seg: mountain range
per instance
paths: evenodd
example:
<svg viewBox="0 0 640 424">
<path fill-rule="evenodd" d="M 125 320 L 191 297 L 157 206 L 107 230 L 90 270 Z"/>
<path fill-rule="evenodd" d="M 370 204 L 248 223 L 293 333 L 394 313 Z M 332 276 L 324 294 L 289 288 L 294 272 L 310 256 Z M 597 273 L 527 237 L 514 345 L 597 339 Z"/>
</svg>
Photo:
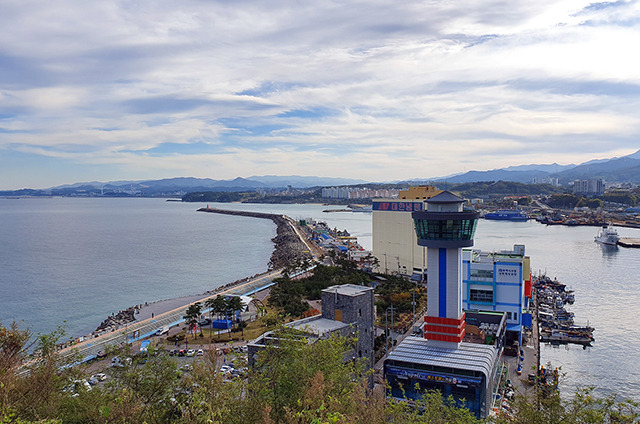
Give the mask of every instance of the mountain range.
<svg viewBox="0 0 640 424">
<path fill-rule="evenodd" d="M 557 178 L 560 185 L 565 185 L 575 180 L 592 179 L 602 179 L 609 183 L 629 183 L 640 184 L 640 149 L 634 153 L 623 157 L 590 161 L 577 165 L 566 165 L 550 164 L 511 166 L 506 168 L 483 171 L 470 171 L 466 173 L 436 178 L 428 178 L 429 181 L 455 183 L 462 183 L 482 181 L 507 181 L 525 183 L 531 183 L 534 178 L 541 180 L 545 178 Z"/>
<path fill-rule="evenodd" d="M 269 175 L 227 180 L 216 180 L 208 178 L 180 177 L 155 180 L 135 181 L 85 182 L 59 186 L 44 190 L 27 189 L 8 191 L 0 191 L 0 196 L 38 196 L 47 195 L 70 196 L 93 196 L 98 195 L 121 196 L 141 195 L 146 196 L 160 196 L 181 195 L 188 192 L 213 191 L 220 192 L 226 191 L 231 192 L 294 188 L 304 188 L 369 184 L 373 183 L 362 180 L 333 177 L 295 176 L 282 176 Z M 560 185 L 565 185 L 572 181 L 582 179 L 602 179 L 609 183 L 627 183 L 640 184 L 640 149 L 634 153 L 623 157 L 590 161 L 577 165 L 540 164 L 515 166 L 485 171 L 473 171 L 445 177 L 433 177 L 402 181 L 388 181 L 396 184 L 426 181 L 435 184 L 439 182 L 460 183 L 483 181 L 507 181 L 525 183 L 531 183 L 533 179 L 557 178 Z"/>
</svg>

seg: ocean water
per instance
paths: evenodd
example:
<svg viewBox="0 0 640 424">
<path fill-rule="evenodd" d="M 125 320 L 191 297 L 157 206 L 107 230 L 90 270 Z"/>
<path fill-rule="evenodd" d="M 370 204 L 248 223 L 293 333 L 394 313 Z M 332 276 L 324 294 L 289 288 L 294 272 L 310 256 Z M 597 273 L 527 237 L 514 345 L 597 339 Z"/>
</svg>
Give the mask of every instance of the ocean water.
<svg viewBox="0 0 640 424">
<path fill-rule="evenodd" d="M 16 319 L 35 332 L 49 332 L 62 322 L 70 335 L 89 334 L 107 315 L 135 304 L 200 293 L 265 270 L 274 246 L 269 240 L 275 235 L 275 225 L 269 220 L 195 212 L 205 204 L 170 202 L 159 199 L 107 199 L 38 198 L 34 199 L 0 199 L 0 319 L 4 324 Z M 592 347 L 542 345 L 542 362 L 560 366 L 566 374 L 562 382 L 563 393 L 569 393 L 577 387 L 594 386 L 599 394 L 614 393 L 640 402 L 640 370 L 635 359 L 640 347 L 637 309 L 640 302 L 640 249 L 604 247 L 592 241 L 598 228 L 547 226 L 531 221 L 523 223 L 480 220 L 473 248 L 491 251 L 511 249 L 514 244 L 525 244 L 527 255 L 531 257 L 532 271 L 554 277 L 576 291 L 576 303 L 569 309 L 575 313 L 576 321 L 594 326 L 596 340 Z M 210 204 L 211 207 L 285 214 L 295 219 L 310 218 L 325 221 L 332 228 L 350 231 L 367 250 L 372 246 L 371 213 L 323 212 L 328 207 L 321 205 Z M 640 229 L 617 228 L 621 236 L 640 238 Z"/>
<path fill-rule="evenodd" d="M 0 199 L 0 321 L 5 324 L 14 320 L 35 333 L 48 333 L 61 324 L 69 336 L 89 334 L 110 314 L 140 303 L 202 293 L 233 281 L 265 271 L 273 249 L 271 239 L 277 232 L 271 220 L 195 212 L 198 205 L 157 199 L 22 198 L 18 199 Z"/>
</svg>

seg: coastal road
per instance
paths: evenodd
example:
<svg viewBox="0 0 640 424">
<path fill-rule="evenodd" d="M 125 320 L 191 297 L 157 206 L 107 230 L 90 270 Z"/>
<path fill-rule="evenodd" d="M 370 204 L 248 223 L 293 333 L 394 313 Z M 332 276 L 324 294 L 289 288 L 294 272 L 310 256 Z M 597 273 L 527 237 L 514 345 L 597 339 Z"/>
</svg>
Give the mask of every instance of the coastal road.
<svg viewBox="0 0 640 424">
<path fill-rule="evenodd" d="M 181 323 L 188 307 L 197 302 L 202 302 L 220 295 L 241 295 L 252 294 L 261 289 L 272 284 L 273 280 L 281 275 L 282 271 L 278 270 L 264 274 L 245 283 L 220 290 L 207 297 L 203 297 L 196 302 L 189 303 L 185 305 L 139 322 L 133 322 L 118 329 L 98 336 L 86 339 L 82 342 L 66 348 L 58 352 L 63 357 L 77 356 L 80 362 L 85 362 L 97 356 L 99 352 L 106 352 L 109 347 L 117 347 L 153 336 L 157 330 L 165 326 L 173 326 Z"/>
<path fill-rule="evenodd" d="M 308 241 L 306 236 L 301 230 L 299 226 L 291 217 L 285 216 L 285 217 L 291 226 L 293 230 L 302 242 L 306 245 L 308 250 L 313 257 L 313 260 L 317 262 L 319 261 L 319 259 L 324 253 L 318 246 L 313 243 Z"/>
</svg>

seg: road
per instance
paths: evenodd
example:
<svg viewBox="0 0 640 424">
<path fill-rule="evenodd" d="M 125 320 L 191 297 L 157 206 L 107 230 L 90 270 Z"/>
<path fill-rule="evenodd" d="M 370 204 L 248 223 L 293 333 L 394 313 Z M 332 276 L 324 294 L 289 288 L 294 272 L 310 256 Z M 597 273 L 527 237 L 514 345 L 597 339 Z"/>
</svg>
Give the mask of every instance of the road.
<svg viewBox="0 0 640 424">
<path fill-rule="evenodd" d="M 157 330 L 165 326 L 173 326 L 181 323 L 188 307 L 196 302 L 191 302 L 175 309 L 138 322 L 134 322 L 119 329 L 84 341 L 59 351 L 61 357 L 68 357 L 72 355 L 79 355 L 81 362 L 87 361 L 97 356 L 99 352 L 105 352 L 111 346 L 117 347 L 149 337 L 155 334 Z M 277 270 L 263 275 L 245 283 L 216 292 L 210 296 L 201 298 L 198 302 L 202 302 L 220 295 L 243 295 L 252 294 L 260 289 L 272 284 L 273 280 L 281 275 L 281 271 Z"/>
</svg>

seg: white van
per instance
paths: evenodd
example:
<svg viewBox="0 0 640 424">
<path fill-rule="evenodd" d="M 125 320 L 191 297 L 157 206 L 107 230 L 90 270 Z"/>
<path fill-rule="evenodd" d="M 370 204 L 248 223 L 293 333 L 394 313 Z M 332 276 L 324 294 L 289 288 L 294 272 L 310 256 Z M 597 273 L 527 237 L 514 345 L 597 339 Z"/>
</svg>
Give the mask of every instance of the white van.
<svg viewBox="0 0 640 424">
<path fill-rule="evenodd" d="M 169 330 L 169 326 L 163 326 L 156 331 L 155 335 L 157 336 L 161 336 L 167 334 L 168 334 Z"/>
</svg>

